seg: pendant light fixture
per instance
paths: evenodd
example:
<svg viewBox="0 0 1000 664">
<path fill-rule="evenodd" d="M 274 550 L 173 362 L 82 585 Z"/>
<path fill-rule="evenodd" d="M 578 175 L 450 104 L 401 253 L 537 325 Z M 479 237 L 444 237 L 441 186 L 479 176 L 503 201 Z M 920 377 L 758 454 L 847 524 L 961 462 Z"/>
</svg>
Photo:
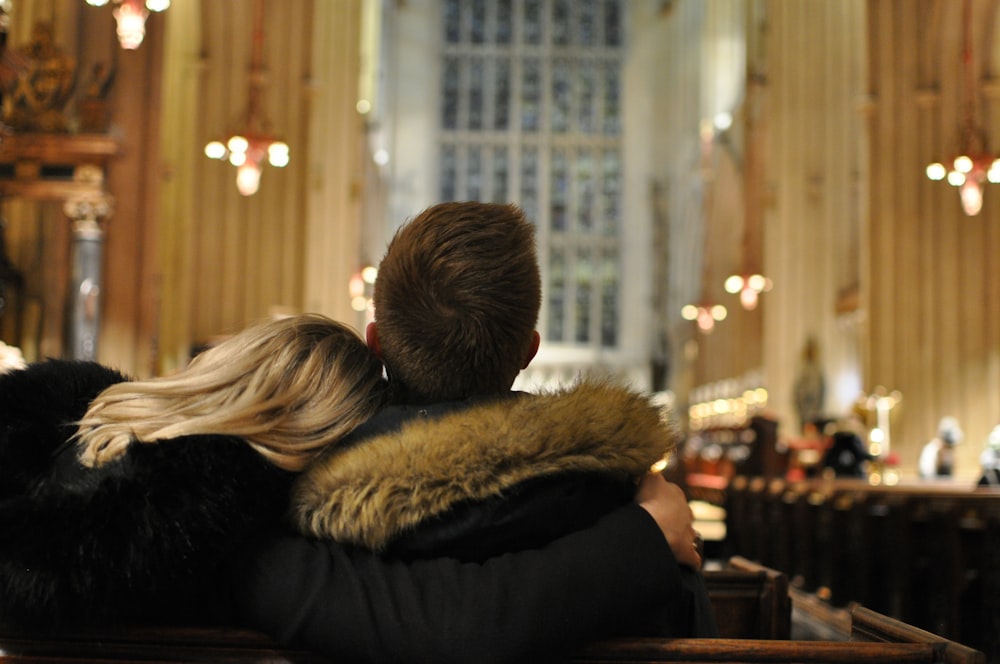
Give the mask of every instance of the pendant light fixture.
<svg viewBox="0 0 1000 664">
<path fill-rule="evenodd" d="M 279 168 L 286 166 L 290 161 L 289 146 L 270 132 L 270 123 L 263 112 L 262 103 L 265 74 L 262 51 L 264 35 L 264 0 L 255 0 L 254 10 L 251 58 L 249 81 L 248 102 L 234 132 L 224 141 L 212 141 L 205 146 L 205 155 L 213 159 L 226 160 L 237 169 L 236 180 L 237 190 L 244 196 L 250 196 L 258 191 L 262 168 L 266 163 Z"/>
</svg>

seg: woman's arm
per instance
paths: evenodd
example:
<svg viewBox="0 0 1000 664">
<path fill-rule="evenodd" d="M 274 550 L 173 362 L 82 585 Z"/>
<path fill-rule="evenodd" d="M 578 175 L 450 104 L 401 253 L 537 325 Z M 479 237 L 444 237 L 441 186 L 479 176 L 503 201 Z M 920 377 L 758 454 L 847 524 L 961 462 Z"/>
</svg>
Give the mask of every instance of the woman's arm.
<svg viewBox="0 0 1000 664">
<path fill-rule="evenodd" d="M 234 579 L 238 611 L 246 624 L 266 632 L 281 642 L 349 660 L 436 662 L 461 661 L 502 662 L 517 661 L 551 652 L 565 652 L 593 640 L 625 631 L 626 624 L 649 621 L 650 614 L 669 621 L 669 600 L 682 594 L 680 571 L 659 525 L 644 508 L 631 504 L 609 515 L 593 526 L 560 539 L 542 549 L 504 555 L 479 563 L 462 563 L 446 558 L 403 563 L 386 561 L 364 551 L 290 535 L 271 538 L 248 556 Z"/>
</svg>

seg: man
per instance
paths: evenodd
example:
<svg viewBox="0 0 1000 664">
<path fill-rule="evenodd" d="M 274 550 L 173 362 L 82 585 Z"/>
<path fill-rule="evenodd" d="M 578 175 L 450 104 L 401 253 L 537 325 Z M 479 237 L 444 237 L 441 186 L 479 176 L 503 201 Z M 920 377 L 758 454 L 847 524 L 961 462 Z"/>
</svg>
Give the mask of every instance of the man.
<svg viewBox="0 0 1000 664">
<path fill-rule="evenodd" d="M 374 291 L 375 321 L 367 327 L 368 343 L 388 366 L 400 402 L 411 404 L 438 403 L 507 392 L 522 369 L 528 366 L 539 348 L 540 338 L 535 328 L 541 303 L 541 285 L 533 226 L 516 206 L 468 202 L 449 202 L 429 207 L 397 231 L 381 261 Z"/>
<path fill-rule="evenodd" d="M 368 660 L 447 661 L 468 659 L 506 661 L 577 646 L 593 638 L 627 631 L 625 626 L 664 608 L 664 599 L 687 594 L 678 564 L 700 567 L 690 512 L 682 492 L 656 475 L 642 479 L 633 505 L 604 504 L 577 530 L 550 542 L 538 542 L 505 556 L 494 550 L 471 563 L 433 557 L 379 569 L 378 559 L 360 559 L 329 541 L 312 543 L 312 549 L 291 537 L 262 554 L 253 579 L 266 579 L 276 566 L 294 570 L 292 584 L 273 582 L 249 601 L 253 622 L 286 641 L 333 654 Z M 376 321 L 368 329 L 369 345 L 383 358 L 402 407 L 374 418 L 357 438 L 396 428 L 411 417 L 463 411 L 480 399 L 493 399 L 508 393 L 516 376 L 536 354 L 540 338 L 535 329 L 541 294 L 532 226 L 516 207 L 481 203 L 447 203 L 428 209 L 397 232 L 383 260 L 375 289 Z M 557 497 L 560 505 L 575 505 L 565 495 L 587 497 L 593 473 L 549 477 L 532 467 L 531 486 L 505 486 L 504 499 L 513 494 L 530 509 L 517 511 L 519 525 L 523 513 L 539 516 L 537 495 Z M 364 623 L 350 634 L 336 631 L 357 618 L 357 608 L 337 586 L 334 576 L 351 569 L 374 580 L 368 587 L 350 586 L 358 602 L 366 607 Z M 648 588 L 629 599 L 645 569 L 656 578 L 652 595 Z M 655 545 L 646 538 L 652 514 L 663 533 Z M 491 501 L 487 522 L 495 522 L 497 500 Z M 399 616 L 407 615 L 415 627 L 399 628 Z M 326 575 L 313 584 L 307 568 Z M 369 440 L 348 448 L 347 453 L 376 443 Z M 477 534 L 483 521 L 481 509 L 474 521 Z M 624 555 L 635 568 L 618 567 Z M 267 606 L 277 601 L 290 614 Z M 544 533 L 564 534 L 540 524 Z M 505 465 L 507 449 L 501 449 L 501 465 Z M 511 540 L 505 531 L 499 539 L 506 544 Z M 330 462 L 341 464 L 343 459 L 335 454 Z M 572 518 L 575 510 L 567 510 L 561 516 Z M 636 550 L 635 536 L 645 540 Z M 558 521 L 546 511 L 541 518 Z"/>
</svg>

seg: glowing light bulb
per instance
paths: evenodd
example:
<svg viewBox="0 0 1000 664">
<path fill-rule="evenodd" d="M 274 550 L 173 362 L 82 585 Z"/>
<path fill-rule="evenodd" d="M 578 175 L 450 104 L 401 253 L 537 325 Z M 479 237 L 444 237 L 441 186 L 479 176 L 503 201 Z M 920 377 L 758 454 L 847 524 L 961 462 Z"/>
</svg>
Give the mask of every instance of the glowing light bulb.
<svg viewBox="0 0 1000 664">
<path fill-rule="evenodd" d="M 934 181 L 940 181 L 946 176 L 947 170 L 944 165 L 938 162 L 929 164 L 926 168 L 926 174 L 928 178 Z"/>
<path fill-rule="evenodd" d="M 219 141 L 213 141 L 205 145 L 205 153 L 209 158 L 218 159 L 223 159 L 227 154 L 227 148 Z"/>
<path fill-rule="evenodd" d="M 145 33 L 145 23 L 148 13 L 144 8 L 135 6 L 130 3 L 123 3 L 112 12 L 117 24 L 117 34 L 122 48 L 130 50 L 137 49 L 143 41 Z"/>
<path fill-rule="evenodd" d="M 245 153 L 249 146 L 249 141 L 244 137 L 240 135 L 234 135 L 227 141 L 227 146 L 231 153 Z"/>
<path fill-rule="evenodd" d="M 251 161 L 249 161 L 238 167 L 236 181 L 239 193 L 245 196 L 252 195 L 258 191 L 261 172 L 259 166 Z"/>
<path fill-rule="evenodd" d="M 956 157 L 953 163 L 955 169 L 961 173 L 966 174 L 972 170 L 973 166 L 973 162 L 971 158 L 965 155 L 961 155 Z"/>
<path fill-rule="evenodd" d="M 289 146 L 281 141 L 272 143 L 268 147 L 268 160 L 271 165 L 280 168 L 285 166 L 290 162 Z"/>
</svg>

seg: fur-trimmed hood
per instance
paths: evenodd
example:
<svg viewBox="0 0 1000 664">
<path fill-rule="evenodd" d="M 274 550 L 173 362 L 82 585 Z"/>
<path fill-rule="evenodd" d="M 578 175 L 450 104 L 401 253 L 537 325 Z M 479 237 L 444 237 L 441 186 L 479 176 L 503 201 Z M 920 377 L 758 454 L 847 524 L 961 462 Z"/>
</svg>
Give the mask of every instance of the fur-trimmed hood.
<svg viewBox="0 0 1000 664">
<path fill-rule="evenodd" d="M 577 472 L 607 473 L 624 481 L 638 478 L 676 445 L 676 431 L 659 408 L 643 395 L 607 382 L 588 379 L 575 387 L 538 395 L 521 395 L 473 405 L 438 418 L 412 417 L 399 430 L 382 433 L 352 446 L 331 449 L 309 466 L 293 487 L 293 516 L 300 529 L 307 534 L 381 550 L 395 538 L 428 519 L 442 515 L 457 504 L 494 498 L 522 482 L 545 476 Z"/>
</svg>

